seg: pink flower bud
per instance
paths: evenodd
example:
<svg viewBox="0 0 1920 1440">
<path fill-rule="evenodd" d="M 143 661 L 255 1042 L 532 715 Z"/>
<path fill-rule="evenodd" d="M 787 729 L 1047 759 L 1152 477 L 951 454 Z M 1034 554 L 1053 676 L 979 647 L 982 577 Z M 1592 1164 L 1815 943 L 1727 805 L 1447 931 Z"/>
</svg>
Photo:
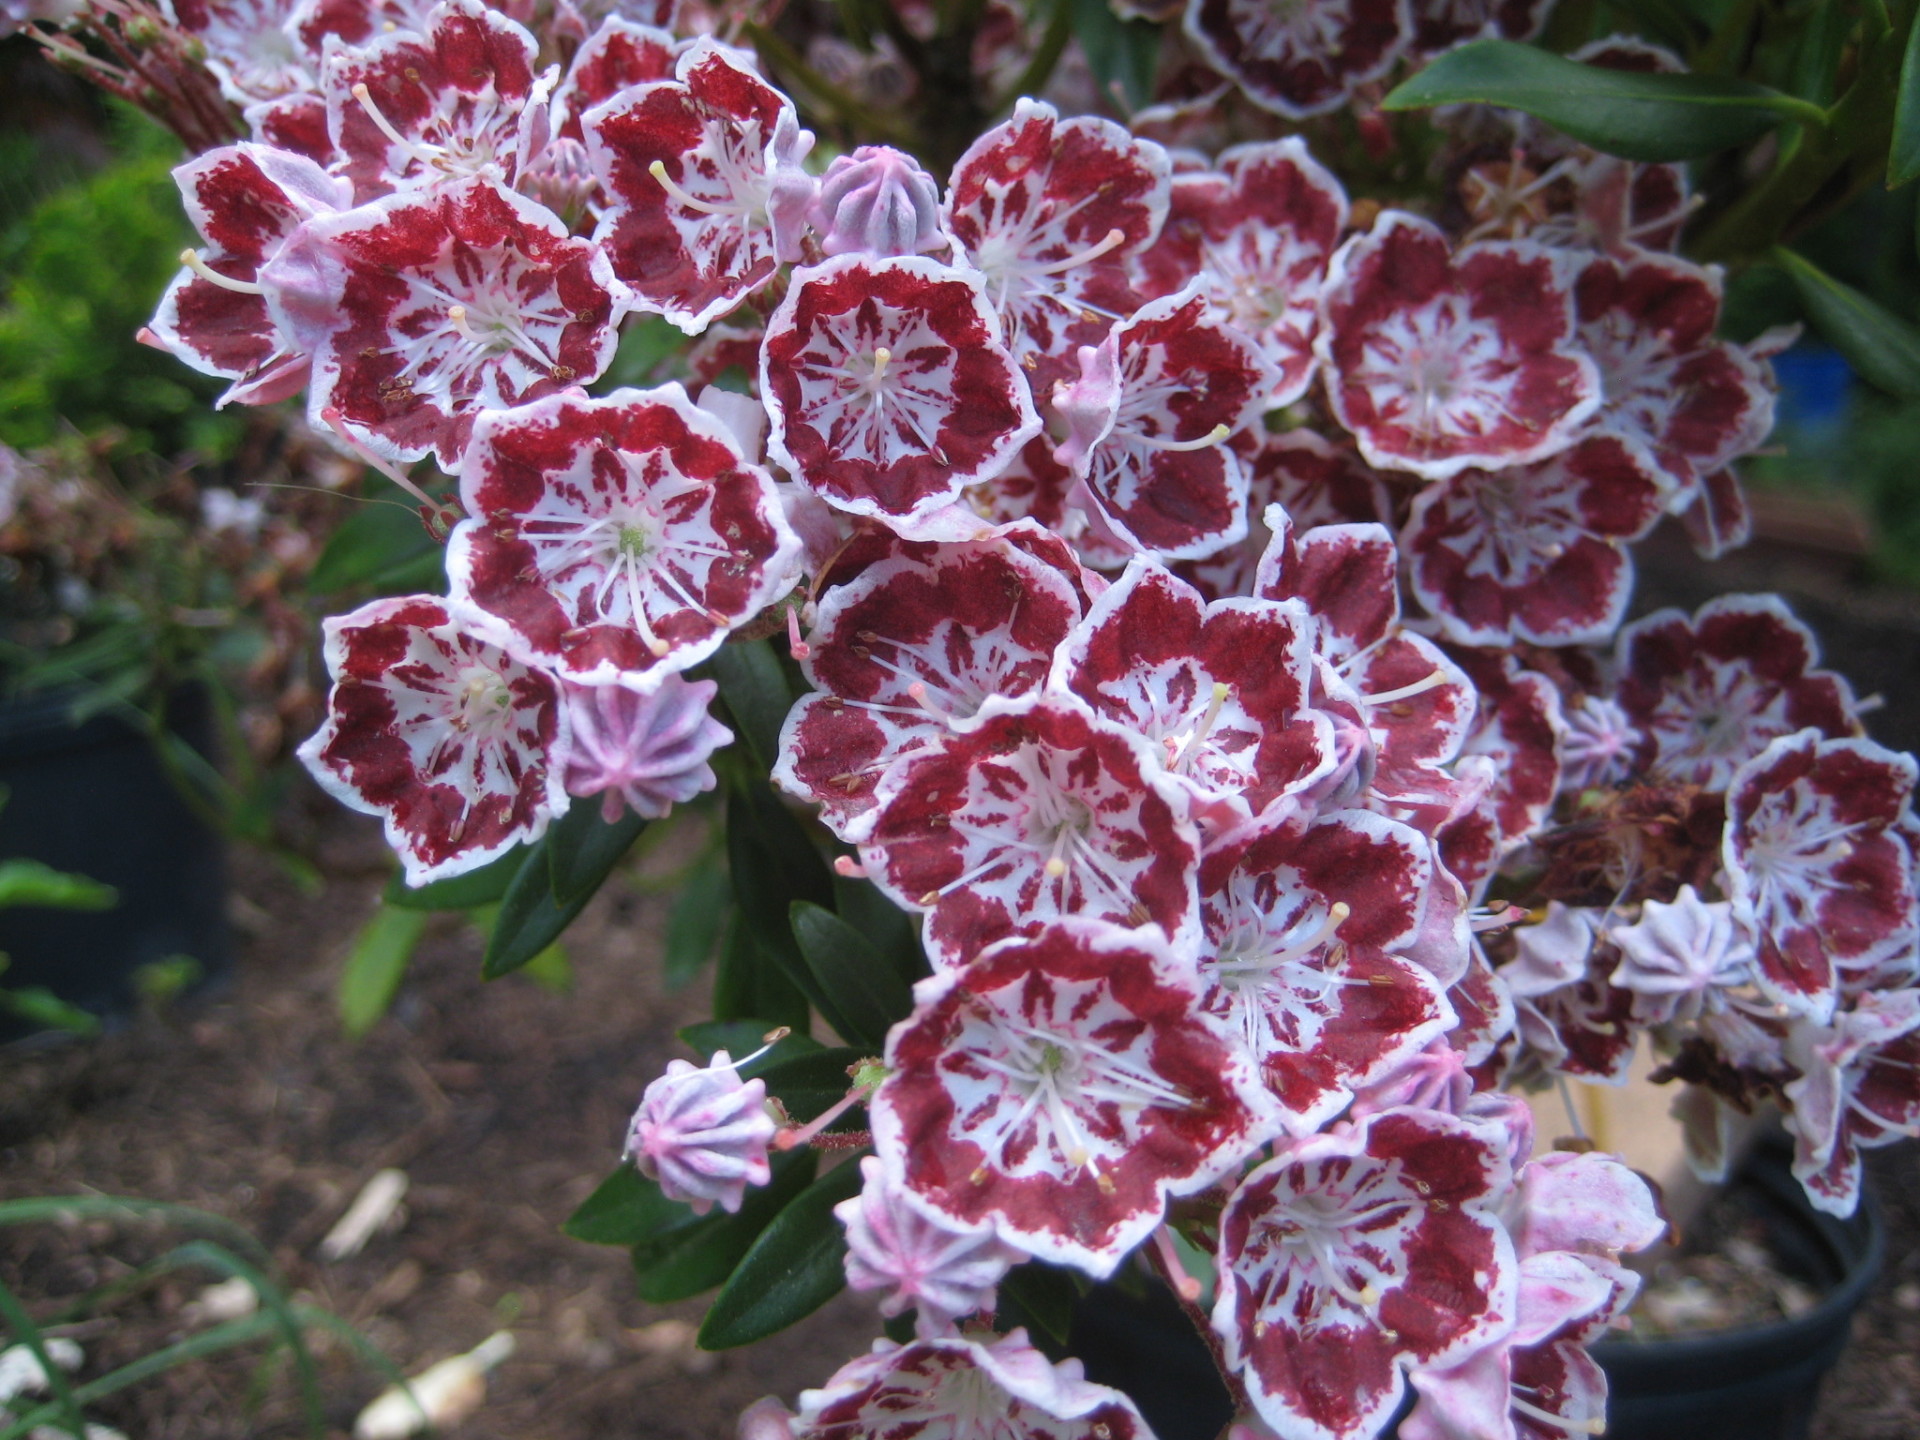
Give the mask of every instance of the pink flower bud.
<svg viewBox="0 0 1920 1440">
<path fill-rule="evenodd" d="M 939 225 L 938 183 L 910 157 L 888 146 L 862 146 L 851 155 L 835 158 L 822 180 L 814 207 L 814 223 L 827 256 L 858 252 L 883 257 L 925 254 L 948 243 Z"/>
<path fill-rule="evenodd" d="M 771 1177 L 767 1149 L 778 1127 L 765 1108 L 765 1083 L 760 1080 L 742 1081 L 726 1050 L 719 1050 L 708 1067 L 699 1068 L 683 1060 L 670 1061 L 666 1074 L 649 1084 L 629 1130 L 626 1151 L 643 1174 L 657 1181 L 667 1198 L 688 1203 L 697 1214 L 706 1214 L 717 1201 L 729 1214 L 739 1211 L 747 1185 L 765 1185 Z"/>
<path fill-rule="evenodd" d="M 963 1226 L 923 1215 L 905 1199 L 904 1188 L 887 1184 L 880 1160 L 869 1156 L 860 1161 L 864 1184 L 862 1195 L 833 1207 L 846 1230 L 845 1269 L 854 1290 L 890 1290 L 879 1306 L 881 1314 L 892 1317 L 912 1308 L 917 1310 L 918 1332 L 924 1339 L 952 1331 L 954 1321 L 977 1311 L 992 1311 L 997 1283 L 1011 1265 L 1024 1258 L 1021 1252 L 999 1240 L 989 1226 Z"/>
<path fill-rule="evenodd" d="M 732 733 L 709 716 L 706 707 L 719 688 L 713 681 L 689 682 L 670 674 L 653 693 L 638 693 L 619 685 L 565 685 L 569 732 L 562 757 L 566 790 L 577 798 L 602 794 L 602 815 L 610 824 L 619 818 L 624 804 L 640 816 L 662 819 L 675 803 L 684 803 L 717 783 L 707 757 L 733 739 Z"/>
</svg>

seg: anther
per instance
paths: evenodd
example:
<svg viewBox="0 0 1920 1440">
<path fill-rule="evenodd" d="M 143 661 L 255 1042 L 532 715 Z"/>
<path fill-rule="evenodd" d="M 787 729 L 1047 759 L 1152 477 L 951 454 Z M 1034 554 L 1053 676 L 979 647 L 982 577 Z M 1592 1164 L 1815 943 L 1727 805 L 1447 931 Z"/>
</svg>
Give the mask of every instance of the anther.
<svg viewBox="0 0 1920 1440">
<path fill-rule="evenodd" d="M 212 269 L 192 248 L 181 251 L 180 263 L 200 278 L 221 288 L 237 293 L 252 295 L 265 295 L 264 287 L 256 283 L 242 281 L 221 274 Z"/>
</svg>

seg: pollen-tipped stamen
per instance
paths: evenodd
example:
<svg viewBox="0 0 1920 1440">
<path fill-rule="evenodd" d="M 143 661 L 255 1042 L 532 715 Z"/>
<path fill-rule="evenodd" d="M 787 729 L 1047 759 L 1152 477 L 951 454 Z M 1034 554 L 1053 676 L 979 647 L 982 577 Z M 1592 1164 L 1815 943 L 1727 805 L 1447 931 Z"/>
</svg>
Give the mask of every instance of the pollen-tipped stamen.
<svg viewBox="0 0 1920 1440">
<path fill-rule="evenodd" d="M 179 258 L 181 264 L 199 278 L 220 288 L 237 293 L 258 296 L 263 296 L 266 292 L 264 287 L 257 283 L 243 281 L 223 275 L 211 268 L 195 250 L 189 248 L 182 251 Z"/>
</svg>

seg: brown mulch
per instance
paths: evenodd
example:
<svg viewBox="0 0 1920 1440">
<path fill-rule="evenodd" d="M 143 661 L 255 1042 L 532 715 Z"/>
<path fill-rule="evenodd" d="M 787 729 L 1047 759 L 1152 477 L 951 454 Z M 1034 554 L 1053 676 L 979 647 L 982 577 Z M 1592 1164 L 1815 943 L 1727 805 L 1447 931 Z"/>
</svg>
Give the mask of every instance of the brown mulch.
<svg viewBox="0 0 1920 1440">
<path fill-rule="evenodd" d="M 748 1350 L 706 1356 L 684 1343 L 705 1301 L 656 1308 L 634 1298 L 626 1252 L 574 1242 L 559 1232 L 568 1213 L 614 1168 L 628 1116 L 645 1084 L 685 1050 L 673 1030 L 705 1015 L 702 990 L 667 994 L 656 962 L 667 902 L 615 879 L 567 936 L 576 986 L 560 995 L 519 977 L 480 982 L 481 938 L 453 916 L 433 921 L 392 1012 L 359 1044 L 342 1035 L 331 993 L 353 933 L 371 910 L 387 868 L 375 828 L 344 814 L 326 821 L 325 892 L 305 896 L 258 856 L 234 856 L 237 973 L 225 992 L 183 1003 L 98 1041 L 0 1055 L 0 1198 L 86 1191 L 182 1202 L 229 1218 L 259 1237 L 289 1289 L 349 1320 L 407 1374 L 510 1329 L 518 1349 L 494 1375 L 485 1406 L 457 1431 L 463 1440 L 730 1437 L 739 1411 L 761 1396 L 817 1384 L 879 1332 L 870 1305 L 845 1295 L 806 1324 Z M 89 1410 L 133 1440 L 218 1440 L 303 1434 L 289 1375 L 260 1377 L 260 1345 L 228 1359 L 187 1366 Z M 91 1223 L 0 1231 L 0 1276 L 40 1314 L 189 1238 L 184 1232 Z M 191 1332 L 183 1309 L 215 1275 L 189 1272 L 112 1308 L 112 1322 L 80 1327 L 88 1379 Z M 315 1249 L 370 1176 L 387 1166 L 408 1172 L 404 1223 L 345 1262 L 322 1264 Z M 321 1357 L 329 1433 L 342 1434 L 384 1381 L 336 1344 Z"/>
</svg>

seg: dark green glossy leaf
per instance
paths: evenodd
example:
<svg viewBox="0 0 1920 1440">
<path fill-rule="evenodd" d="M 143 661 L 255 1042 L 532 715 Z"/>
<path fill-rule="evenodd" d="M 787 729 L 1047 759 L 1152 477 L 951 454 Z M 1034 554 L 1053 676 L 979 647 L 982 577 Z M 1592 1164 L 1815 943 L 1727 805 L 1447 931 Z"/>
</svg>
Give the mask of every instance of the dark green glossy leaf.
<svg viewBox="0 0 1920 1440">
<path fill-rule="evenodd" d="M 583 909 L 591 893 L 564 905 L 555 901 L 544 839 L 530 849 L 501 902 L 483 961 L 483 978 L 496 979 L 527 964 L 554 942 Z"/>
<path fill-rule="evenodd" d="M 739 1213 L 729 1215 L 717 1209 L 691 1226 L 656 1243 L 635 1248 L 633 1255 L 639 1297 L 651 1303 L 664 1304 L 694 1296 L 725 1282 L 768 1224 L 813 1180 L 817 1160 L 813 1151 L 803 1149 L 774 1157 L 772 1179 L 766 1187 L 749 1187 Z"/>
<path fill-rule="evenodd" d="M 86 877 L 64 873 L 32 859 L 13 859 L 0 863 L 0 908 L 23 906 L 89 911 L 107 910 L 118 903 L 118 892 L 112 887 Z"/>
<path fill-rule="evenodd" d="M 811 1016 L 809 1001 L 755 942 L 738 908 L 732 909 L 722 942 L 714 980 L 713 1012 L 719 1020 L 734 1021 L 750 1017 L 769 1017 L 753 1020 L 763 1031 L 781 1024 L 802 1035 L 808 1032 Z"/>
<path fill-rule="evenodd" d="M 576 1210 L 563 1225 L 563 1232 L 570 1237 L 588 1243 L 630 1247 L 657 1242 L 702 1220 L 687 1205 L 666 1198 L 656 1182 L 641 1174 L 631 1163 L 622 1163 Z"/>
<path fill-rule="evenodd" d="M 834 1030 L 844 1036 L 855 1033 L 834 996 L 821 986 L 792 933 L 789 910 L 799 900 L 830 907 L 833 897 L 832 874 L 800 824 L 763 781 L 736 790 L 729 799 L 727 825 L 729 868 L 740 921 L 762 956 L 773 964 L 808 1000 Z"/>
<path fill-rule="evenodd" d="M 1750 142 L 1787 120 L 1824 124 L 1824 112 L 1808 102 L 1748 81 L 1719 76 L 1625 72 L 1580 64 L 1529 46 L 1501 40 L 1482 40 L 1449 51 L 1390 93 L 1382 104 L 1388 110 L 1410 110 L 1462 103 L 1481 103 L 1521 110 L 1606 153 L 1644 162 L 1669 162 L 1700 157 Z"/>
<path fill-rule="evenodd" d="M 1909 35 L 1898 83 L 1893 132 L 1889 155 L 1887 184 L 1891 187 L 1902 185 L 1920 175 L 1920 20 L 1915 21 Z"/>
<path fill-rule="evenodd" d="M 324 596 L 352 587 L 364 587 L 396 594 L 411 589 L 438 589 L 443 579 L 443 548 L 427 531 L 421 516 L 401 500 L 381 500 L 360 505 L 334 532 L 309 575 L 308 587 Z"/>
<path fill-rule="evenodd" d="M 591 897 L 649 823 L 646 819 L 626 809 L 611 825 L 603 819 L 598 797 L 575 801 L 564 815 L 552 823 L 543 844 L 548 856 L 553 899 L 562 907 Z"/>
<path fill-rule="evenodd" d="M 832 1207 L 858 1194 L 862 1183 L 859 1164 L 849 1161 L 828 1172 L 785 1207 L 754 1243 L 712 1303 L 695 1342 L 704 1349 L 719 1350 L 750 1344 L 780 1331 L 814 1311 L 845 1287 L 842 1259 L 847 1246 Z"/>
<path fill-rule="evenodd" d="M 1072 1307 L 1075 1295 L 1071 1279 L 1063 1272 L 1038 1261 L 1030 1261 L 1012 1268 L 1002 1279 L 998 1287 L 1000 1318 L 1004 1321 L 1036 1327 L 1060 1344 L 1066 1345 L 1072 1321 Z"/>
<path fill-rule="evenodd" d="M 418 887 L 406 886 L 403 872 L 395 872 L 382 895 L 385 904 L 405 909 L 445 911 L 472 909 L 501 902 L 527 856 L 528 846 L 519 846 L 476 870 Z"/>
<path fill-rule="evenodd" d="M 785 673 L 767 640 L 725 643 L 706 663 L 720 686 L 720 693 L 735 724 L 737 737 L 744 740 L 755 757 L 761 775 L 770 771 L 778 757 L 780 731 L 794 698 Z"/>
<path fill-rule="evenodd" d="M 1162 28 L 1145 20 L 1120 18 L 1109 0 L 1071 0 L 1073 32 L 1103 95 L 1117 97 L 1133 110 L 1143 109 L 1152 102 L 1157 65 L 1162 46 Z"/>
<path fill-rule="evenodd" d="M 1899 398 L 1920 398 L 1920 331 L 1868 296 L 1825 273 L 1797 253 L 1776 247 L 1771 256 L 1792 278 L 1809 321 L 1863 379 Z"/>
<path fill-rule="evenodd" d="M 732 892 L 725 869 L 715 858 L 696 867 L 686 878 L 674 900 L 667 923 L 663 957 L 664 978 L 670 991 L 681 988 L 695 979 L 713 953 L 732 909 Z"/>
<path fill-rule="evenodd" d="M 383 903 L 358 933 L 336 989 L 336 1009 L 348 1036 L 358 1039 L 387 1013 L 429 917 L 424 911 L 396 908 Z"/>
<path fill-rule="evenodd" d="M 908 987 L 932 974 L 914 919 L 868 880 L 842 876 L 834 873 L 835 912 L 862 933 Z"/>
<path fill-rule="evenodd" d="M 833 1001 L 848 1028 L 834 1026 L 847 1040 L 877 1049 L 883 1047 L 890 1027 L 911 1012 L 913 1003 L 909 987 L 859 930 L 823 907 L 807 901 L 796 901 L 790 909 L 793 934 L 818 984 Z"/>
</svg>

